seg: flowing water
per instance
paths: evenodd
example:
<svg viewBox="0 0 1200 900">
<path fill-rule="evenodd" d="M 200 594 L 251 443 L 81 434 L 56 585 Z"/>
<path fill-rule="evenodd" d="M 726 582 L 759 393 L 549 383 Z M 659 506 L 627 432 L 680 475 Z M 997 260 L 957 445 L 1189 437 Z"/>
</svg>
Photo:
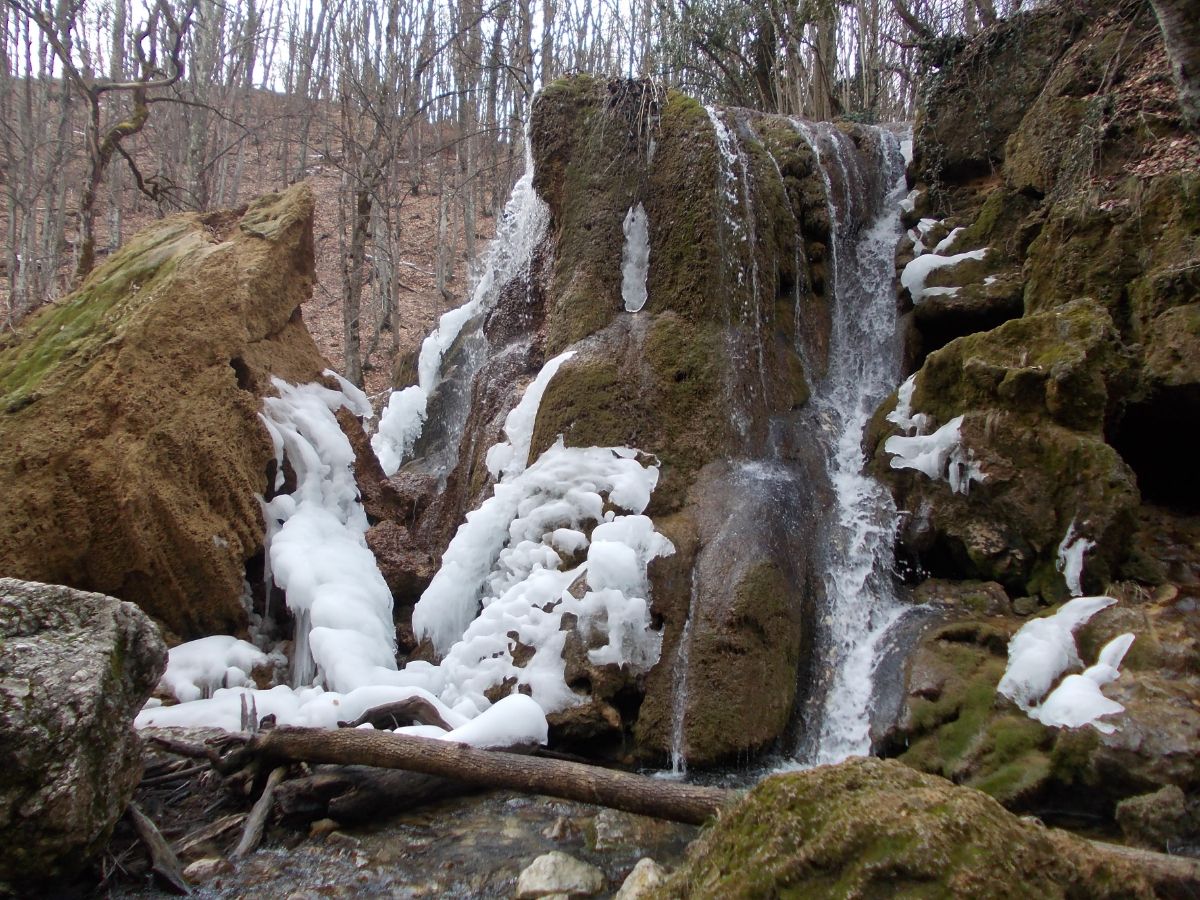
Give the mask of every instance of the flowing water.
<svg viewBox="0 0 1200 900">
<path fill-rule="evenodd" d="M 849 137 L 828 124 L 796 124 L 820 158 L 825 174 L 834 233 L 831 256 L 834 297 L 829 366 L 811 401 L 819 417 L 836 505 L 827 518 L 821 536 L 825 606 L 817 625 L 818 665 L 797 759 L 804 764 L 821 764 L 869 753 L 874 677 L 889 632 L 905 610 L 896 599 L 892 568 L 896 511 L 887 490 L 864 472 L 863 434 L 871 415 L 899 380 L 899 347 L 895 303 L 895 248 L 900 235 L 899 204 L 904 194 L 903 161 L 898 141 L 890 132 L 882 131 L 879 157 L 884 195 L 880 204 L 864 203 L 876 180 L 864 172 Z M 879 208 L 875 221 L 861 222 L 862 209 Z"/>
</svg>

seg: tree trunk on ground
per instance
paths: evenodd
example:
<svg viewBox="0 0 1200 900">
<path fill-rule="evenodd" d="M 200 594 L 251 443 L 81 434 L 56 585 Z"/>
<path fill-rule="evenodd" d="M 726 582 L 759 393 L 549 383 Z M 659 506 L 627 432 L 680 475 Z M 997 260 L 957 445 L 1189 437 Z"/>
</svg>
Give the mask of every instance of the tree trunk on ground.
<svg viewBox="0 0 1200 900">
<path fill-rule="evenodd" d="M 227 771 L 238 768 L 250 757 L 262 756 L 274 763 L 283 761 L 371 766 L 420 772 L 485 787 L 513 789 L 614 808 L 633 813 L 693 824 L 702 824 L 735 799 L 738 794 L 728 790 L 677 783 L 565 761 L 483 750 L 440 740 L 353 729 L 328 730 L 284 727 L 257 734 L 243 749 L 230 754 L 220 768 Z"/>
<path fill-rule="evenodd" d="M 1151 0 L 1162 34 L 1176 84 L 1180 109 L 1186 126 L 1193 132 L 1200 132 L 1200 17 L 1197 13 L 1194 0 Z"/>
</svg>

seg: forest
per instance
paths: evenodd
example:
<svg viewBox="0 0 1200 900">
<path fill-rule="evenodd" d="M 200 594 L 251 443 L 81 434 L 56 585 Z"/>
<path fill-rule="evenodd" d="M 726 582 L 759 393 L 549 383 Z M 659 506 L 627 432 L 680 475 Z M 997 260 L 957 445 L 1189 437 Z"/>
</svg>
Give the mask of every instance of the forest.
<svg viewBox="0 0 1200 900">
<path fill-rule="evenodd" d="M 468 276 L 523 164 L 523 136 L 530 100 L 539 86 L 572 72 L 649 78 L 702 100 L 821 120 L 890 121 L 910 118 L 924 73 L 964 37 L 1022 7 L 1022 0 L 875 0 L 748 3 L 725 0 L 427 0 L 231 0 L 153 0 L 6 0 L 0 7 L 0 180 L 4 194 L 0 292 L 6 329 L 71 288 L 138 226 L 165 213 L 235 208 L 258 194 L 322 172 L 336 175 L 335 208 L 326 210 L 337 235 L 325 290 L 343 312 L 338 364 L 352 382 L 362 382 L 364 350 L 396 351 L 414 264 L 403 253 L 407 209 L 419 196 L 436 197 L 433 231 L 419 236 L 432 255 L 422 302 L 439 311 L 452 304 L 455 273 Z"/>
</svg>

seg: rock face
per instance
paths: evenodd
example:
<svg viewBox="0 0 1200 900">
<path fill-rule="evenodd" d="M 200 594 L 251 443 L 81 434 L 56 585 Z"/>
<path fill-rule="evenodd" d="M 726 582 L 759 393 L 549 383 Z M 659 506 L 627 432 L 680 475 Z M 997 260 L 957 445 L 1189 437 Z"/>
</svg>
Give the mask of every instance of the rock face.
<svg viewBox="0 0 1200 900">
<path fill-rule="evenodd" d="M 312 285 L 312 195 L 305 185 L 261 198 L 243 212 L 175 216 L 146 228 L 91 275 L 79 290 L 27 322 L 19 340 L 8 336 L 0 346 L 0 515 L 0 571 L 6 575 L 100 591 L 135 602 L 181 638 L 238 631 L 247 621 L 240 599 L 247 561 L 262 549 L 262 517 L 255 495 L 263 492 L 273 449 L 257 416 L 273 375 L 292 381 L 313 381 L 325 366 L 298 312 Z"/>
<path fill-rule="evenodd" d="M 1096 859 L 1081 840 L 1018 819 L 986 795 L 912 770 L 896 762 L 859 758 L 841 764 L 766 779 L 690 847 L 688 861 L 652 897 L 739 898 L 786 896 L 813 898 L 900 896 L 989 898 L 1001 892 L 1006 896 L 1125 898 L 1156 896 L 1134 866 Z"/>
<path fill-rule="evenodd" d="M 141 778 L 140 742 L 132 727 L 133 717 L 149 696 L 166 666 L 166 648 L 153 623 L 135 606 L 104 595 L 0 578 L 0 748 L 5 764 L 0 776 L 0 887 L 72 874 L 101 849 Z"/>
<path fill-rule="evenodd" d="M 548 86 L 534 104 L 530 131 L 535 187 L 549 208 L 549 232 L 531 260 L 529 279 L 515 279 L 476 330 L 466 326 L 443 358 L 443 379 L 431 396 L 428 423 L 399 479 L 412 488 L 417 518 L 397 540 L 395 559 L 403 558 L 401 539 L 428 555 L 437 555 L 464 515 L 492 491 L 483 457 L 524 389 L 548 359 L 572 349 L 541 397 L 528 455 L 532 461 L 561 436 L 568 447 L 633 447 L 658 458 L 661 475 L 647 511 L 677 551 L 650 567 L 654 623 L 664 633 L 661 660 L 645 678 L 590 664 L 575 638 L 566 639 L 567 681 L 591 699 L 551 721 L 552 736 L 587 752 L 613 752 L 662 761 L 674 745 L 698 766 L 767 748 L 785 732 L 808 661 L 814 584 L 812 535 L 828 486 L 807 406 L 810 383 L 825 371 L 830 331 L 830 219 L 826 171 L 796 122 L 741 110 L 712 110 L 646 82 L 575 77 Z M 852 191 L 865 221 L 875 214 L 889 146 L 879 131 L 849 125 L 835 137 L 863 166 L 827 167 L 843 206 Z M 627 311 L 622 291 L 623 221 L 639 204 L 648 221 L 649 262 L 644 309 Z M 454 463 L 435 492 L 420 478 L 450 447 Z M 464 422 L 461 440 L 447 423 Z"/>
<path fill-rule="evenodd" d="M 1200 523 L 1194 448 L 1177 425 L 1197 413 L 1196 314 L 1200 288 L 1195 261 L 1200 250 L 1200 177 L 1194 164 L 1200 145 L 1181 131 L 1160 36 L 1149 5 L 1116 10 L 1087 4 L 1048 4 L 985 31 L 945 61 L 921 100 L 911 175 L 919 192 L 908 221 L 940 219 L 924 238 L 927 247 L 946 238 L 941 254 L 984 253 L 932 271 L 925 284 L 942 290 L 918 299 L 908 328 L 909 354 L 915 373 L 910 412 L 927 414 L 926 433 L 962 416 L 960 449 L 982 475 L 961 490 L 911 469 L 895 470 L 887 440 L 904 432 L 894 397 L 878 411 L 867 441 L 873 469 L 908 512 L 898 538 L 920 581 L 915 594 L 953 608 L 942 623 L 926 632 L 912 655 L 903 718 L 884 748 L 915 767 L 982 789 L 1013 808 L 1040 813 L 1067 809 L 1109 824 L 1120 801 L 1149 795 L 1179 799 L 1172 810 L 1190 809 L 1200 785 L 1200 682 L 1196 662 L 1200 572 L 1195 549 Z M 1026 617 L 1069 596 L 1063 550 L 1084 539 L 1079 591 L 1120 598 L 1079 633 L 1080 652 L 1090 660 L 1104 641 L 1128 630 L 1137 635 L 1121 678 L 1104 691 L 1127 707 L 1115 734 L 1045 728 L 996 695 L 1009 639 Z M 1123 813 L 1131 831 L 1163 836 L 1145 827 L 1136 802 Z M 917 251 L 903 245 L 897 261 L 905 266 Z M 998 307 L 1000 296 L 1020 299 L 1019 307 Z"/>
</svg>

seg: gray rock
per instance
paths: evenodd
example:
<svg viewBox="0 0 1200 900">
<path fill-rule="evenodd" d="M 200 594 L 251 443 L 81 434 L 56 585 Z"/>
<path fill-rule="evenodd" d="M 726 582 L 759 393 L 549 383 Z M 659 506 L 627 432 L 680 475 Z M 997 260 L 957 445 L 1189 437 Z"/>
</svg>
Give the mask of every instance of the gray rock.
<svg viewBox="0 0 1200 900">
<path fill-rule="evenodd" d="M 558 895 L 570 897 L 587 897 L 598 893 L 604 888 L 605 880 L 602 872 L 597 868 L 559 851 L 553 851 L 536 858 L 519 876 L 517 888 L 517 900 L 530 900 Z"/>
<path fill-rule="evenodd" d="M 626 878 L 621 887 L 614 896 L 613 900 L 637 900 L 648 895 L 651 891 L 660 886 L 667 880 L 667 872 L 652 859 L 648 857 L 641 858 L 634 868 Z"/>
<path fill-rule="evenodd" d="M 166 649 L 154 623 L 132 603 L 63 587 L 0 578 L 0 757 L 5 761 L 0 776 L 0 885 L 56 877 L 78 871 L 102 848 L 141 777 L 140 743 L 131 721 L 153 689 L 165 667 Z"/>
</svg>

